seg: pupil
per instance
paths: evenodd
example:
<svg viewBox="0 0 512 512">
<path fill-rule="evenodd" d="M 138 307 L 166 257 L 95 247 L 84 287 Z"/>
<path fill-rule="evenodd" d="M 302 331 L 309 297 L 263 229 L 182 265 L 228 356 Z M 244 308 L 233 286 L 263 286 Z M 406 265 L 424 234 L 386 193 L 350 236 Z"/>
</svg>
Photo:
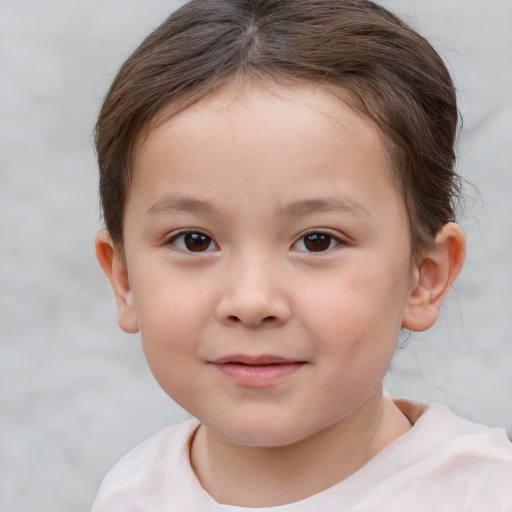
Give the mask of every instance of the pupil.
<svg viewBox="0 0 512 512">
<path fill-rule="evenodd" d="M 209 246 L 211 242 L 211 238 L 206 235 L 199 233 L 189 233 L 185 235 L 184 241 L 186 246 L 190 251 L 197 252 L 205 251 Z"/>
<path fill-rule="evenodd" d="M 308 250 L 314 252 L 326 251 L 329 247 L 331 242 L 331 236 L 324 234 L 320 233 L 318 234 L 313 234 L 305 237 L 305 245 Z"/>
</svg>

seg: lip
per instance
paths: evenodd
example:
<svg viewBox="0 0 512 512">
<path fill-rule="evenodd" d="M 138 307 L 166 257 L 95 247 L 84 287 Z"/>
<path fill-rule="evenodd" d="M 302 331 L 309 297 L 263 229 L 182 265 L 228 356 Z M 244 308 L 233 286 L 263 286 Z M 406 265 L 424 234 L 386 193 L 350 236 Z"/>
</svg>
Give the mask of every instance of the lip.
<svg viewBox="0 0 512 512">
<path fill-rule="evenodd" d="M 216 359 L 208 362 L 209 365 L 217 369 L 220 373 L 240 386 L 249 387 L 268 387 L 278 383 L 293 375 L 303 368 L 307 363 L 306 361 L 271 355 L 261 355 L 255 356 L 244 354 L 237 354 Z"/>
</svg>

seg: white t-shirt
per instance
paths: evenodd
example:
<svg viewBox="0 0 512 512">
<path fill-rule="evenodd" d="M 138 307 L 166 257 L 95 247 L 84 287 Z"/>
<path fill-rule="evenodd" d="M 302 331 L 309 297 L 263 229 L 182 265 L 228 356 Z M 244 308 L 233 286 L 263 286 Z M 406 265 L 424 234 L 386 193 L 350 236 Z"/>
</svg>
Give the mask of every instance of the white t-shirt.
<svg viewBox="0 0 512 512">
<path fill-rule="evenodd" d="M 472 423 L 458 416 L 442 405 L 427 405 L 403 400 L 394 401 L 414 425 L 412 429 L 383 450 L 353 475 L 332 487 L 313 496 L 292 504 L 263 508 L 247 508 L 219 504 L 202 488 L 191 467 L 189 457 L 189 442 L 199 424 L 195 419 L 164 430 L 129 452 L 105 477 L 91 512 L 240 512 L 244 510 L 255 512 L 371 512 L 512 512 L 512 446 L 503 431 Z"/>
</svg>

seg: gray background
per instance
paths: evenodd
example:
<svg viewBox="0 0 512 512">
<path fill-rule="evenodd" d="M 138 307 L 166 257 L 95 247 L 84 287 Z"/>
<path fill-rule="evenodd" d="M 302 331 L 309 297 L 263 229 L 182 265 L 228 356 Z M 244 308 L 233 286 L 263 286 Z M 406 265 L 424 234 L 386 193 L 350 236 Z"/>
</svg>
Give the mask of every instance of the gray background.
<svg viewBox="0 0 512 512">
<path fill-rule="evenodd" d="M 61 0 L 0 0 L 0 415 L 0 512 L 88 511 L 103 474 L 128 449 L 151 434 L 187 416 L 156 386 L 145 365 L 137 337 L 124 334 L 117 327 L 114 301 L 93 253 L 93 236 L 100 226 L 96 187 L 97 175 L 90 137 L 100 102 L 117 68 L 140 40 L 180 2 L 156 0 L 65 1 Z M 511 385 L 512 273 L 512 0 L 399 0 L 386 3 L 429 38 L 450 64 L 460 93 L 460 105 L 465 121 L 460 143 L 460 169 L 479 191 L 467 186 L 467 212 L 461 219 L 469 240 L 467 263 L 436 327 L 429 333 L 412 336 L 405 348 L 398 351 L 387 384 L 393 393 L 444 402 L 471 419 L 512 429 Z"/>
</svg>

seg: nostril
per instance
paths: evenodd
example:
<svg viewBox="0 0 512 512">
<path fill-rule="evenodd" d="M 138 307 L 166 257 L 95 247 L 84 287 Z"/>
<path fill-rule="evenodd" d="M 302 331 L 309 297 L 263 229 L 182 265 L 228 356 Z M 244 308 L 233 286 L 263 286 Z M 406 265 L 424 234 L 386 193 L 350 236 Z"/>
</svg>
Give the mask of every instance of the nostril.
<svg viewBox="0 0 512 512">
<path fill-rule="evenodd" d="M 278 317 L 271 315 L 265 317 L 260 320 L 252 322 L 248 319 L 244 320 L 238 316 L 234 315 L 230 315 L 226 317 L 226 320 L 231 323 L 243 323 L 252 324 L 252 323 L 261 325 L 266 324 L 266 325 L 273 324 L 278 322 Z"/>
</svg>

